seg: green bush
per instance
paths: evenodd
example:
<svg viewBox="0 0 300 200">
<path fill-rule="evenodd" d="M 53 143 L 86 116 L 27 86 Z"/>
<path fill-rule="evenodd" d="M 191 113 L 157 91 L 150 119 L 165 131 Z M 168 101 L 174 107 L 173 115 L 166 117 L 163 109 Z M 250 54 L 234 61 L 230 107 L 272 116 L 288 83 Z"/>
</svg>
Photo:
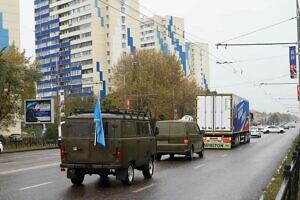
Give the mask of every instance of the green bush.
<svg viewBox="0 0 300 200">
<path fill-rule="evenodd" d="M 47 129 L 44 136 L 45 139 L 56 140 L 58 139 L 58 128 L 57 124 L 51 124 L 47 126 Z"/>
</svg>

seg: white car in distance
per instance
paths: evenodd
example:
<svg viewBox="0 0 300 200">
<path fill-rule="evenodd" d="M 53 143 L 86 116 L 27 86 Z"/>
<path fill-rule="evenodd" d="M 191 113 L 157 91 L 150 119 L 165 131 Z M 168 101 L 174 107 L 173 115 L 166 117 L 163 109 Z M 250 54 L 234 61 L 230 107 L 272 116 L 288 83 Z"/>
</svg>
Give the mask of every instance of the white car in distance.
<svg viewBox="0 0 300 200">
<path fill-rule="evenodd" d="M 270 133 L 279 133 L 283 134 L 285 132 L 283 128 L 278 126 L 270 125 L 272 126 L 266 126 L 263 131 L 263 133 L 267 134 Z"/>
<path fill-rule="evenodd" d="M 253 126 L 250 128 L 250 131 L 251 137 L 256 137 L 260 138 L 261 136 L 261 131 L 257 128 L 259 127 Z"/>
</svg>

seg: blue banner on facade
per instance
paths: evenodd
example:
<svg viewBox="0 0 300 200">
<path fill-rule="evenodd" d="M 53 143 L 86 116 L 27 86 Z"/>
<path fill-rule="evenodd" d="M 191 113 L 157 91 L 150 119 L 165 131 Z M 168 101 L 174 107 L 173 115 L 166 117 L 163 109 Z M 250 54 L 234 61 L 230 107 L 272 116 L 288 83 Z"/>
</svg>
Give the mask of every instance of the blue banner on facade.
<svg viewBox="0 0 300 200">
<path fill-rule="evenodd" d="M 290 48 L 289 46 L 289 52 L 290 68 L 290 75 L 291 79 L 293 79 L 297 78 L 296 62 L 296 48 L 295 46 L 291 46 Z"/>
</svg>

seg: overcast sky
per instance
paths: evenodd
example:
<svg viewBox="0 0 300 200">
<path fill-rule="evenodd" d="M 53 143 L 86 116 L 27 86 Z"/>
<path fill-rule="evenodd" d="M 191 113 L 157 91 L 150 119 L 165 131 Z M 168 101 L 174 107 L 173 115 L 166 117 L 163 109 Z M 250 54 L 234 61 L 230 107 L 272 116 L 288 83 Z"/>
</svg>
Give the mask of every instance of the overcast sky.
<svg viewBox="0 0 300 200">
<path fill-rule="evenodd" d="M 155 14 L 164 16 L 168 15 L 185 18 L 185 35 L 188 41 L 209 43 L 210 55 L 210 89 L 219 92 L 230 93 L 234 93 L 242 97 L 249 99 L 251 108 L 259 111 L 272 112 L 280 112 L 295 111 L 299 112 L 296 91 L 296 85 L 286 85 L 260 86 L 260 83 L 297 83 L 297 80 L 291 80 L 289 77 L 289 68 L 288 45 L 276 46 L 228 47 L 215 48 L 215 44 L 226 40 L 288 19 L 296 16 L 296 0 L 290 0 L 207 0 L 140 0 L 142 14 L 149 16 Z M 296 20 L 295 19 L 267 29 L 229 42 L 228 43 L 294 42 L 297 40 L 296 27 Z M 26 49 L 28 55 L 33 55 L 34 51 L 33 4 L 33 0 L 20 0 L 21 4 L 21 47 Z M 233 64 L 225 65 L 216 64 L 217 61 L 222 62 L 234 62 Z"/>
</svg>

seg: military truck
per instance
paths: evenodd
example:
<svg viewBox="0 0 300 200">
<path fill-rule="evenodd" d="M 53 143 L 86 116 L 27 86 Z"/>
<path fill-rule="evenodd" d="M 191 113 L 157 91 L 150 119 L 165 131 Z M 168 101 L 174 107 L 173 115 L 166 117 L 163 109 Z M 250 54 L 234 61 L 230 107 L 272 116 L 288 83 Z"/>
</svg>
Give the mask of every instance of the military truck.
<svg viewBox="0 0 300 200">
<path fill-rule="evenodd" d="M 134 180 L 134 169 L 141 170 L 145 178 L 148 179 L 152 177 L 154 172 L 154 161 L 156 153 L 156 141 L 150 125 L 150 116 L 148 113 L 136 111 L 115 111 L 113 112 L 103 112 L 102 115 L 106 146 L 102 147 L 94 144 L 95 136 L 95 124 L 93 120 L 93 113 L 81 113 L 73 115 L 67 118 L 65 123 L 62 127 L 62 138 L 60 151 L 61 153 L 61 167 L 63 172 L 67 167 L 67 178 L 71 179 L 71 182 L 76 185 L 81 185 L 86 174 L 97 174 L 106 179 L 110 175 L 115 175 L 117 180 L 121 180 L 124 185 L 131 185 Z"/>
</svg>

